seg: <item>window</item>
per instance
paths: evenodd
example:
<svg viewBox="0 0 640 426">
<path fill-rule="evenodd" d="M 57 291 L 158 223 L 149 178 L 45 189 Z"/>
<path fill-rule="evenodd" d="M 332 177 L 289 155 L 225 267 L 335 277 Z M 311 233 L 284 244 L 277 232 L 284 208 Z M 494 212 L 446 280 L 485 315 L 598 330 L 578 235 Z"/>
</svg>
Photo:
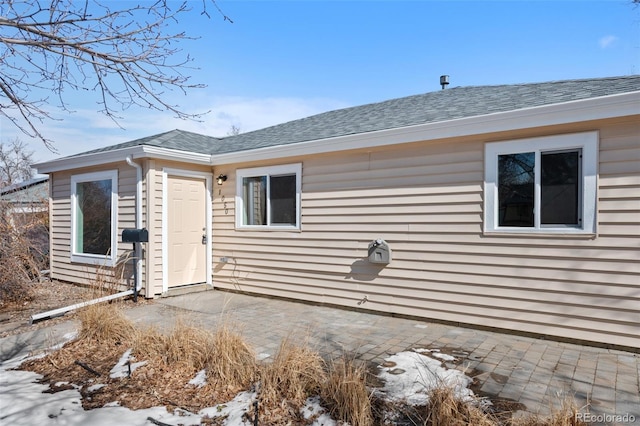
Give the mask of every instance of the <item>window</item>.
<svg viewBox="0 0 640 426">
<path fill-rule="evenodd" d="M 300 229 L 300 224 L 301 164 L 248 169 L 237 170 L 236 223 L 237 228 L 294 229 Z"/>
<path fill-rule="evenodd" d="M 71 261 L 78 262 L 114 266 L 117 252 L 116 244 L 117 238 L 117 171 L 108 171 L 75 175 L 71 177 L 71 207 L 72 211 L 71 250 Z"/>
<path fill-rule="evenodd" d="M 591 233 L 595 233 L 596 224 L 595 219 L 598 132 L 583 133 L 485 144 L 485 231 Z"/>
</svg>

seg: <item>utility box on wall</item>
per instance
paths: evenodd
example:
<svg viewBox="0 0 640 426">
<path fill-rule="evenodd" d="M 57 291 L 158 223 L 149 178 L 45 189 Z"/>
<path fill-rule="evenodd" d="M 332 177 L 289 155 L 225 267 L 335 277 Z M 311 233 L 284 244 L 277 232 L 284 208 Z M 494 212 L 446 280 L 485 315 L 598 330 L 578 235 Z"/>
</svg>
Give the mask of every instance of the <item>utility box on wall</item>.
<svg viewBox="0 0 640 426">
<path fill-rule="evenodd" d="M 371 242 L 368 247 L 368 259 L 370 263 L 379 264 L 388 264 L 391 262 L 392 254 L 391 250 L 386 242 L 382 239 L 378 239 Z"/>
</svg>

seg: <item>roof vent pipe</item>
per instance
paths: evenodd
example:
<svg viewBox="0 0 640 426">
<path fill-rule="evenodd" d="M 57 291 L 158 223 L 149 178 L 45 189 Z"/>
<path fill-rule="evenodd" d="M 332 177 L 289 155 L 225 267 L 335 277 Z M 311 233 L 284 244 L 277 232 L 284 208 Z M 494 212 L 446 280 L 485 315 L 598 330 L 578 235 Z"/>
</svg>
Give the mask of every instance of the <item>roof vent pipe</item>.
<svg viewBox="0 0 640 426">
<path fill-rule="evenodd" d="M 440 83 L 442 87 L 443 91 L 449 83 L 449 76 L 447 75 L 443 75 L 441 76 L 440 77 Z"/>
</svg>

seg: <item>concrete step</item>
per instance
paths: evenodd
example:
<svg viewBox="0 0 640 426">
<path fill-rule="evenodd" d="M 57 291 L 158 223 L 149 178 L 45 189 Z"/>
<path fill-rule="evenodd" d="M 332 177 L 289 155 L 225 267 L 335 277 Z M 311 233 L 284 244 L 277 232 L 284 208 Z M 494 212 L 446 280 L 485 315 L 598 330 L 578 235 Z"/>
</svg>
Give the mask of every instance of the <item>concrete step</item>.
<svg viewBox="0 0 640 426">
<path fill-rule="evenodd" d="M 201 292 L 204 291 L 213 290 L 213 286 L 205 283 L 201 283 L 199 284 L 191 284 L 182 286 L 172 287 L 165 293 L 163 293 L 162 297 L 169 297 L 183 295 L 191 293 Z"/>
</svg>

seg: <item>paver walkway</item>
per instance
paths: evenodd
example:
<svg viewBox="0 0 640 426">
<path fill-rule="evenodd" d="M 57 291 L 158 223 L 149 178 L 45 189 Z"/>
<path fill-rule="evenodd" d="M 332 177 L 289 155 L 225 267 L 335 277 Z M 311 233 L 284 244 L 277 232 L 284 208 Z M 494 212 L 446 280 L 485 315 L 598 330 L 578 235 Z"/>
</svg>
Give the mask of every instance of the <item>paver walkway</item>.
<svg viewBox="0 0 640 426">
<path fill-rule="evenodd" d="M 447 363 L 448 367 L 460 369 L 477 380 L 479 391 L 491 396 L 516 401 L 524 405 L 529 412 L 545 414 L 566 395 L 573 395 L 583 413 L 624 416 L 635 421 L 631 422 L 596 422 L 592 424 L 640 424 L 640 354 L 584 346 L 440 324 L 432 322 L 400 318 L 284 300 L 217 291 L 208 291 L 199 293 L 160 299 L 157 303 L 127 311 L 132 318 L 145 322 L 186 315 L 205 326 L 213 326 L 225 320 L 241 326 L 243 335 L 261 357 L 274 356 L 283 337 L 305 339 L 325 357 L 338 357 L 346 352 L 362 360 L 379 364 L 390 355 L 413 348 L 438 349 L 456 357 L 456 361 Z"/>
</svg>

